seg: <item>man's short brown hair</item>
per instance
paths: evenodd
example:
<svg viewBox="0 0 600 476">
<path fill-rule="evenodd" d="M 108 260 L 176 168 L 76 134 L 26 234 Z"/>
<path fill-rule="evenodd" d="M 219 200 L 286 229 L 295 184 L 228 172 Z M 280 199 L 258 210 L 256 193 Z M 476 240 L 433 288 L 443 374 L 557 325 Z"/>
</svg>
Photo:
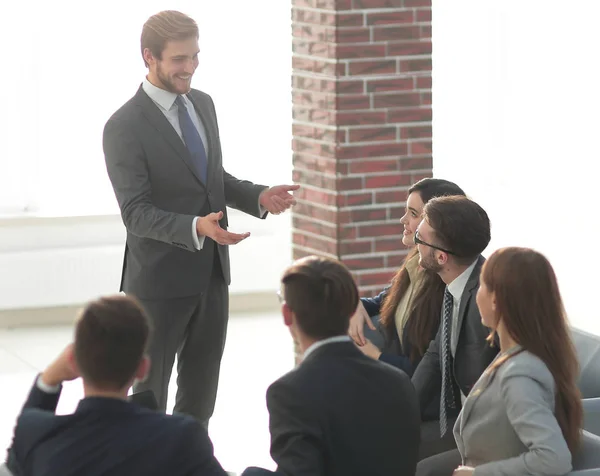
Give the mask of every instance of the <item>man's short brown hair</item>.
<svg viewBox="0 0 600 476">
<path fill-rule="evenodd" d="M 76 361 L 83 380 L 97 388 L 105 390 L 119 390 L 132 380 L 147 349 L 151 331 L 149 321 L 144 311 L 138 302 L 129 296 L 117 295 L 98 299 L 89 303 L 76 324 L 74 350 Z"/>
<path fill-rule="evenodd" d="M 320 339 L 347 334 L 350 319 L 357 307 L 359 298 L 357 286 L 349 270 L 339 261 L 321 257 L 311 256 L 297 261 L 287 269 L 282 278 L 284 300 L 296 316 L 298 326 L 304 333 L 313 338 Z"/>
<path fill-rule="evenodd" d="M 150 17 L 143 26 L 141 37 L 141 48 L 142 58 L 145 49 L 147 48 L 151 51 L 153 56 L 158 59 L 162 59 L 162 54 L 168 41 L 177 41 L 186 40 L 193 37 L 198 38 L 199 32 L 197 23 L 190 17 L 180 12 L 171 10 L 162 11 Z M 145 62 L 147 67 L 149 65 Z"/>
<path fill-rule="evenodd" d="M 440 246 L 453 252 L 456 260 L 462 264 L 470 264 L 485 250 L 491 240 L 490 220 L 484 209 L 475 202 L 464 196 L 447 196 L 434 198 L 425 205 L 422 216 L 434 230 L 436 238 L 435 243 Z"/>
</svg>

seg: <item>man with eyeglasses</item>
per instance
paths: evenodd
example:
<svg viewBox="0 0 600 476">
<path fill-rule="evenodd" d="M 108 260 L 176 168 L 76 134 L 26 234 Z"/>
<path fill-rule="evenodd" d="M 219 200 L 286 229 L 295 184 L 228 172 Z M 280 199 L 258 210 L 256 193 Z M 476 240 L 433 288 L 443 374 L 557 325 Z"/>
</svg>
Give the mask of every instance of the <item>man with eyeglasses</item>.
<svg viewBox="0 0 600 476">
<path fill-rule="evenodd" d="M 498 352 L 498 348 L 489 344 L 486 339 L 490 331 L 482 325 L 476 299 L 481 268 L 485 260 L 481 255 L 490 240 L 490 222 L 486 212 L 475 202 L 463 196 L 433 198 L 423 209 L 423 219 L 413 237 L 420 256 L 419 266 L 437 273 L 447 285 L 442 306 L 440 326 L 438 332 L 417 368 L 412 378 L 422 408 L 426 408 L 435 398 L 440 397 L 440 421 L 422 422 L 420 460 L 455 448 L 452 428 L 462 404 L 473 386 Z"/>
</svg>

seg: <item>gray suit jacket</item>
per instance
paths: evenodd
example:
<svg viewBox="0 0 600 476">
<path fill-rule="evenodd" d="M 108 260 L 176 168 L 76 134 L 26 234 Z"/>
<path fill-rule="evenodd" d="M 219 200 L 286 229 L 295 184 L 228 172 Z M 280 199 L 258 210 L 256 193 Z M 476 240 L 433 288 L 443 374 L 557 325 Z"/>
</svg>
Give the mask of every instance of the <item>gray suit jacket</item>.
<svg viewBox="0 0 600 476">
<path fill-rule="evenodd" d="M 555 400 L 555 385 L 553 377 L 543 361 L 519 347 L 509 352 L 512 356 L 498 368 L 484 373 L 469 395 L 454 428 L 457 445 L 463 459 L 463 464 L 475 467 L 477 476 L 557 476 L 567 474 L 571 469 L 571 455 L 554 414 Z"/>
<path fill-rule="evenodd" d="M 453 381 L 455 389 L 455 401 L 460 402 L 459 390 L 465 395 L 469 394 L 473 386 L 498 352 L 498 346 L 491 347 L 486 340 L 490 330 L 481 324 L 481 317 L 476 302 L 476 296 L 479 285 L 480 272 L 485 260 L 481 255 L 466 285 L 461 298 L 458 316 L 459 321 L 457 327 L 459 333 L 453 361 Z M 440 350 L 441 346 L 441 325 L 435 339 L 431 343 L 426 353 L 414 372 L 412 379 L 420 401 L 421 411 L 428 408 L 434 398 L 440 394 L 441 384 Z"/>
<path fill-rule="evenodd" d="M 120 207 L 123 221 L 127 230 L 127 237 L 121 285 L 121 290 L 141 298 L 165 299 L 198 295 L 206 289 L 213 268 L 214 252 L 218 252 L 219 260 L 226 282 L 230 282 L 228 247 L 217 245 L 207 237 L 201 251 L 194 249 L 192 234 L 194 217 L 220 211 L 224 213 L 220 225 L 226 229 L 228 225 L 226 205 L 260 218 L 258 198 L 261 191 L 266 187 L 239 180 L 227 173 L 223 168 L 218 126 L 214 104 L 209 95 L 194 89 L 188 95 L 200 116 L 206 130 L 209 151 L 207 180 L 204 184 L 198 176 L 190 155 L 182 140 L 161 111 L 140 87 L 137 93 L 109 119 L 104 129 L 103 144 L 107 169 Z"/>
</svg>

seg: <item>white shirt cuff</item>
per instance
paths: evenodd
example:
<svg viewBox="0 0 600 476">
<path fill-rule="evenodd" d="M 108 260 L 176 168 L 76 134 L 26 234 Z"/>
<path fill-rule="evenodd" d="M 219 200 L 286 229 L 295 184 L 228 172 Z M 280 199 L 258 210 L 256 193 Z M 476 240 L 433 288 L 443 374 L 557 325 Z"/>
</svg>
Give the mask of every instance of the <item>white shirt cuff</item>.
<svg viewBox="0 0 600 476">
<path fill-rule="evenodd" d="M 52 386 L 45 383 L 42 378 L 42 375 L 40 374 L 37 379 L 36 384 L 37 388 L 43 392 L 49 394 L 55 394 L 59 392 L 61 387 L 61 385 Z"/>
<path fill-rule="evenodd" d="M 205 235 L 199 236 L 198 236 L 196 227 L 197 221 L 199 217 L 195 217 L 193 220 L 192 225 L 192 237 L 194 246 L 197 250 L 201 250 L 203 247 L 205 239 Z"/>
</svg>

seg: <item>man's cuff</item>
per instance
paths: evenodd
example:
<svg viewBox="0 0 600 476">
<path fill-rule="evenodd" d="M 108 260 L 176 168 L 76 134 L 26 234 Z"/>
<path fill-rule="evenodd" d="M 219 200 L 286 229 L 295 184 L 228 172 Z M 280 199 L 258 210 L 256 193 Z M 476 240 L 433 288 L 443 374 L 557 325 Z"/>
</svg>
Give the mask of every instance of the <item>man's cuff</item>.
<svg viewBox="0 0 600 476">
<path fill-rule="evenodd" d="M 199 236 L 198 236 L 196 227 L 197 221 L 199 217 L 195 217 L 193 220 L 192 225 L 192 238 L 194 246 L 197 250 L 201 250 L 203 247 L 205 239 L 205 235 Z"/>
<path fill-rule="evenodd" d="M 263 207 L 260 203 L 260 195 L 258 201 L 259 217 L 261 218 L 265 218 L 265 217 L 268 212 L 268 210 Z"/>
<path fill-rule="evenodd" d="M 55 385 L 56 386 L 49 385 L 44 382 L 42 378 L 42 374 L 40 374 L 37 379 L 36 382 L 36 387 L 43 392 L 49 394 L 58 394 L 61 388 L 61 384 Z"/>
</svg>

